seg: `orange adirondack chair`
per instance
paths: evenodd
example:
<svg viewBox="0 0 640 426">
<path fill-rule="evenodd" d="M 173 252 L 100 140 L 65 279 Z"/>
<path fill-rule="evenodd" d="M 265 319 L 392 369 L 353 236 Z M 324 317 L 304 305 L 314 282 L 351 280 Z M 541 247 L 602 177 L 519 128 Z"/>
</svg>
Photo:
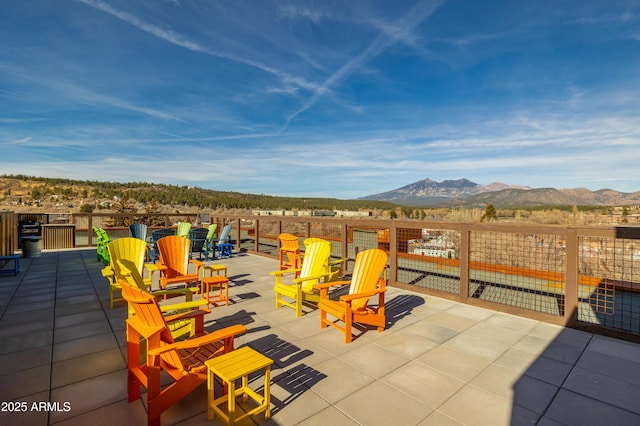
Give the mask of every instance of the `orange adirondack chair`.
<svg viewBox="0 0 640 426">
<path fill-rule="evenodd" d="M 275 271 L 269 273 L 277 278 L 274 288 L 276 295 L 276 309 L 283 305 L 295 309 L 297 318 L 302 315 L 302 300 L 316 302 L 320 299 L 320 292 L 314 289 L 314 285 L 327 276 L 326 264 L 330 255 L 330 244 L 325 241 L 312 243 L 307 249 L 301 268 Z M 284 283 L 281 278 L 288 274 L 293 274 L 292 283 Z M 283 300 L 283 296 L 294 300 L 291 302 Z"/>
<path fill-rule="evenodd" d="M 351 281 L 338 281 L 321 284 L 317 284 L 315 288 L 321 290 L 319 302 L 321 329 L 329 325 L 345 333 L 345 343 L 350 343 L 352 339 L 352 322 L 376 326 L 379 333 L 384 330 L 386 323 L 384 311 L 384 295 L 386 291 L 386 272 L 387 254 L 379 249 L 368 249 L 357 254 Z M 329 300 L 328 295 L 328 288 L 337 285 L 350 285 L 349 294 L 341 296 L 339 300 Z M 369 306 L 369 299 L 378 294 L 378 307 Z M 344 322 L 344 327 L 333 321 L 327 319 L 327 313 Z"/>
<path fill-rule="evenodd" d="M 214 357 L 234 350 L 234 339 L 236 335 L 246 332 L 246 326 L 235 325 L 218 330 L 208 334 L 204 331 L 204 312 L 189 312 L 175 316 L 183 319 L 194 318 L 196 325 L 196 333 L 194 337 L 177 342 L 173 339 L 166 321 L 177 318 L 165 318 L 155 297 L 140 289 L 123 282 L 122 287 L 123 298 L 134 307 L 135 315 L 127 319 L 128 387 L 128 399 L 130 403 L 141 398 L 140 386 L 147 388 L 148 410 L 148 425 L 160 425 L 161 414 L 207 380 L 208 370 L 204 362 Z M 146 340 L 146 362 L 140 364 L 140 354 L 141 338 Z M 173 381 L 167 386 L 161 386 L 161 375 L 164 371 Z"/>
<path fill-rule="evenodd" d="M 294 235 L 287 233 L 282 233 L 278 236 L 280 241 L 279 258 L 280 270 L 293 269 L 298 269 L 301 265 L 301 260 L 299 242 L 298 238 Z"/>
<path fill-rule="evenodd" d="M 161 272 L 159 284 L 162 289 L 166 289 L 168 285 L 183 283 L 185 287 L 192 282 L 199 284 L 199 270 L 204 264 L 203 262 L 190 259 L 190 251 L 191 243 L 188 238 L 177 236 L 167 236 L 160 239 L 157 243 L 160 254 L 160 258 L 157 264 Z M 195 272 L 189 273 L 189 264 L 195 265 Z"/>
</svg>

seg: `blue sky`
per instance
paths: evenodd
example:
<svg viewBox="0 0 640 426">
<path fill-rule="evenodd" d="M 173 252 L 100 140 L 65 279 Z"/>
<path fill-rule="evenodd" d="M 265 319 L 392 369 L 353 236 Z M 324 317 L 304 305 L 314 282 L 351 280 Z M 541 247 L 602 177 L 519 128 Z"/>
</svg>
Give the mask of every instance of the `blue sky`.
<svg viewBox="0 0 640 426">
<path fill-rule="evenodd" d="M 612 189 L 630 193 L 640 190 L 640 2 L 572 0 L 503 1 L 463 0 L 220 1 L 210 0 L 27 0 L 0 2 L 0 173 L 108 181 L 144 181 L 260 194 L 354 198 L 391 190 L 428 177 L 437 180 L 466 178 L 483 185 L 497 182 L 540 187 Z"/>
</svg>

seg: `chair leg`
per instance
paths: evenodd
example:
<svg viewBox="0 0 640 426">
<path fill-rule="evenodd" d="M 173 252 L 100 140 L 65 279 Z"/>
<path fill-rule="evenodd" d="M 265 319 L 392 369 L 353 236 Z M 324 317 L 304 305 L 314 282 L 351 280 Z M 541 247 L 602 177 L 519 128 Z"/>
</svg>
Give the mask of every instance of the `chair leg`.
<svg viewBox="0 0 640 426">
<path fill-rule="evenodd" d="M 321 309 L 320 312 L 320 325 L 321 329 L 323 329 L 327 327 L 327 312 Z"/>
<path fill-rule="evenodd" d="M 127 385 L 128 401 L 132 402 L 140 399 L 140 388 L 141 384 L 134 372 L 135 369 L 139 369 L 140 355 L 140 335 L 131 327 L 127 323 L 127 354 L 128 372 Z"/>
<path fill-rule="evenodd" d="M 147 397 L 148 409 L 148 426 L 161 426 L 161 414 L 167 407 L 161 403 L 163 402 L 155 399 L 161 394 L 160 383 L 160 369 L 159 367 L 147 365 L 148 381 Z"/>
<path fill-rule="evenodd" d="M 296 296 L 296 318 L 298 318 L 302 316 L 302 293 L 301 288 L 298 288 L 298 290 Z"/>
<path fill-rule="evenodd" d="M 344 328 L 345 334 L 345 343 L 349 344 L 352 340 L 352 323 L 350 317 L 346 318 L 345 319 L 345 330 Z"/>
<path fill-rule="evenodd" d="M 351 306 L 348 302 L 346 305 L 345 318 L 344 317 L 345 326 L 344 330 L 345 334 L 345 343 L 349 344 L 352 340 L 352 325 L 353 315 L 352 311 Z"/>
</svg>

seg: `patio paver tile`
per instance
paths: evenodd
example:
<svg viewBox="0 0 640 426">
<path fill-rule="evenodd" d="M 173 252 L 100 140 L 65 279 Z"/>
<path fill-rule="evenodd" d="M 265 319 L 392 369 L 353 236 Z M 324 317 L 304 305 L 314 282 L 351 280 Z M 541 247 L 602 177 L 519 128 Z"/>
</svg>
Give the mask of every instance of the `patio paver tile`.
<svg viewBox="0 0 640 426">
<path fill-rule="evenodd" d="M 51 387 L 56 388 L 73 383 L 88 379 L 118 370 L 127 369 L 126 361 L 119 349 L 111 349 L 109 350 L 90 354 L 53 363 L 51 379 Z"/>
<path fill-rule="evenodd" d="M 502 398 L 492 393 L 472 385 L 467 385 L 437 409 L 443 414 L 465 425 L 510 425 L 512 409 L 512 404 L 508 399 Z"/>
<path fill-rule="evenodd" d="M 629 425 L 640 424 L 640 415 L 631 412 L 568 390 L 561 389 L 556 396 L 545 414 L 545 418 L 548 418 L 561 424 L 571 424 L 585 426 L 599 426 L 604 424 L 611 425 Z"/>
<path fill-rule="evenodd" d="M 413 398 L 409 398 L 403 393 L 394 392 L 391 386 L 380 381 L 375 381 L 357 392 L 336 403 L 335 406 L 357 422 L 363 425 L 414 425 L 419 423 L 431 413 L 433 409 Z"/>
<path fill-rule="evenodd" d="M 418 362 L 410 362 L 410 363 L 380 379 L 384 382 L 432 408 L 437 408 L 462 388 L 467 383 L 428 366 Z"/>
</svg>

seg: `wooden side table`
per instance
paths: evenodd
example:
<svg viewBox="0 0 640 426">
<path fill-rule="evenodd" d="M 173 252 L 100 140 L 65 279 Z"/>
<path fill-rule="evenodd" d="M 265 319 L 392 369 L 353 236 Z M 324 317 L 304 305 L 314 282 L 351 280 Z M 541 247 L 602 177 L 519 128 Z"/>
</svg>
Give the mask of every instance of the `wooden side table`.
<svg viewBox="0 0 640 426">
<path fill-rule="evenodd" d="M 227 307 L 229 304 L 229 294 L 228 290 L 229 280 L 227 277 L 227 266 L 219 264 L 210 264 L 203 267 L 203 277 L 201 280 L 201 292 L 202 298 L 207 300 L 209 304 L 215 304 L 225 302 Z M 217 286 L 217 293 L 210 294 L 213 290 L 214 292 Z M 209 271 L 209 276 L 205 276 L 205 271 Z M 216 275 L 212 275 L 215 270 Z M 220 275 L 222 271 L 225 275 Z"/>
<path fill-rule="evenodd" d="M 208 368 L 207 394 L 208 414 L 208 420 L 212 420 L 217 413 L 229 426 L 233 426 L 236 421 L 240 421 L 254 414 L 265 411 L 265 419 L 270 419 L 270 366 L 274 361 L 247 346 L 238 349 L 206 361 L 205 364 Z M 248 375 L 264 368 L 264 395 L 260 395 L 248 387 Z M 243 401 L 247 401 L 249 396 L 259 405 L 240 416 L 236 416 L 236 397 L 243 395 Z M 228 394 L 215 398 L 215 376 L 220 378 L 228 388 Z M 225 414 L 219 406 L 226 401 L 228 408 L 228 414 Z M 241 388 L 236 389 L 236 382 L 238 378 L 242 380 Z"/>
<path fill-rule="evenodd" d="M 210 277 L 206 277 L 201 279 L 201 296 L 210 304 L 217 305 L 215 304 L 224 302 L 228 307 L 229 303 L 229 293 L 228 289 L 229 279 L 223 276 L 214 276 Z M 217 286 L 217 292 L 214 290 Z"/>
<path fill-rule="evenodd" d="M 225 278 L 227 275 L 227 271 L 228 267 L 226 265 L 218 264 L 210 264 L 204 266 L 204 270 L 208 270 L 210 274 L 212 277 L 214 270 L 219 277 L 221 270 L 222 272 L 223 270 Z"/>
</svg>

